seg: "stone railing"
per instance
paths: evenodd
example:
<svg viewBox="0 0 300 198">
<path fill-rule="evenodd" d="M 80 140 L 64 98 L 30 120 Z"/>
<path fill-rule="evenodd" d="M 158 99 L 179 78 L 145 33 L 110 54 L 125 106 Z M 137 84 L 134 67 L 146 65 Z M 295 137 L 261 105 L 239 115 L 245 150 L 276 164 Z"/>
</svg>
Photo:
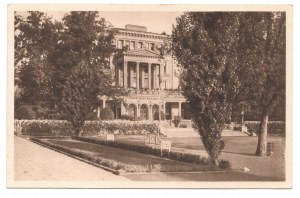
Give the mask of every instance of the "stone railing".
<svg viewBox="0 0 300 198">
<path fill-rule="evenodd" d="M 157 96 L 166 97 L 181 97 L 182 95 L 182 91 L 174 90 L 160 90 L 156 89 L 156 90 L 138 89 L 140 90 L 134 89 L 128 89 L 129 95 L 130 96 L 142 95 L 142 96 L 146 95 L 150 96 L 148 95 L 159 97 Z"/>
</svg>

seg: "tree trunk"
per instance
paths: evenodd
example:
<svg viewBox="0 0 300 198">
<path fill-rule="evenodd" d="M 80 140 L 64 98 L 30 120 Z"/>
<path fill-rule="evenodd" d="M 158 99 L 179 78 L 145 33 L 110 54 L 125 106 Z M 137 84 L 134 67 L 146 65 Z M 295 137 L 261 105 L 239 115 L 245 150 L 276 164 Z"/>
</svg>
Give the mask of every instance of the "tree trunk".
<svg viewBox="0 0 300 198">
<path fill-rule="evenodd" d="M 214 166 L 215 165 L 217 168 L 219 166 L 219 162 L 218 159 L 213 159 L 212 161 Z"/>
<path fill-rule="evenodd" d="M 269 114 L 266 110 L 262 115 L 260 123 L 258 139 L 258 143 L 256 153 L 256 155 L 261 156 L 266 156 L 267 152 L 267 135 L 268 127 L 267 129 L 268 124 L 268 120 Z"/>
</svg>

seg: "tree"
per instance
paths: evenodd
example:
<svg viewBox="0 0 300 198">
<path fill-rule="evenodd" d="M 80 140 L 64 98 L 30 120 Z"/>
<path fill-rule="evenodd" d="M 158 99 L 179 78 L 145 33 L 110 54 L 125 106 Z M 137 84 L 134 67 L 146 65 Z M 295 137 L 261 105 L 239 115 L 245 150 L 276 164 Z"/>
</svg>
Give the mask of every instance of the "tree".
<svg viewBox="0 0 300 198">
<path fill-rule="evenodd" d="M 253 72 L 254 70 L 254 75 L 251 75 L 253 81 L 248 87 L 252 89 L 253 96 L 261 109 L 260 124 L 256 154 L 260 156 L 265 156 L 267 148 L 267 128 L 269 117 L 273 110 L 279 107 L 280 105 L 285 107 L 285 83 L 286 45 L 286 17 L 284 12 L 263 12 L 261 13 L 256 13 L 246 14 L 245 18 L 249 25 L 246 31 L 250 41 L 248 47 L 249 51 L 252 55 L 245 58 L 247 62 L 251 63 Z"/>
<path fill-rule="evenodd" d="M 118 53 L 112 43 L 114 32 L 109 29 L 104 19 L 99 17 L 98 12 L 72 12 L 63 18 L 64 30 L 61 36 L 61 40 L 57 46 L 56 51 L 50 58 L 58 72 L 53 77 L 56 82 L 54 95 L 57 99 L 59 109 L 63 114 L 71 123 L 78 136 L 85 121 L 89 115 L 98 105 L 98 97 L 105 96 L 115 98 L 123 94 L 123 90 L 117 87 L 112 87 L 113 79 L 113 74 L 110 65 L 110 56 L 114 53 Z"/>
<path fill-rule="evenodd" d="M 54 21 L 42 12 L 28 12 L 28 16 L 25 18 L 15 13 L 15 51 L 14 55 L 15 63 L 15 85 L 19 87 L 20 91 L 20 97 L 15 101 L 19 101 L 16 107 L 21 104 L 34 105 L 41 105 L 49 106 L 51 97 L 51 78 L 52 69 L 47 60 L 48 55 L 52 52 L 53 48 L 58 42 L 58 36 L 57 31 L 60 27 L 60 23 Z"/>
<path fill-rule="evenodd" d="M 192 111 L 194 124 L 200 135 L 205 148 L 215 165 L 218 165 L 218 158 L 224 146 L 224 141 L 222 140 L 221 133 L 224 124 L 230 121 L 232 109 L 238 102 L 245 89 L 242 81 L 243 73 L 245 69 L 239 57 L 240 50 L 244 47 L 239 44 L 240 36 L 240 13 L 231 13 L 227 12 L 219 13 L 186 13 L 177 19 L 177 26 L 173 29 L 172 40 L 172 50 L 176 58 L 181 69 L 181 78 L 183 94 L 187 99 Z"/>
<path fill-rule="evenodd" d="M 191 107 L 196 128 L 200 134 L 205 148 L 211 157 L 215 164 L 224 146 L 221 134 L 223 124 L 231 120 L 231 115 L 233 110 L 245 106 L 258 106 L 261 114 L 261 122 L 257 153 L 259 155 L 265 155 L 267 131 L 267 126 L 268 116 L 274 107 L 280 102 L 284 103 L 285 87 L 285 17 L 284 13 L 271 12 L 248 12 L 232 13 L 228 12 L 218 13 L 186 13 L 177 19 L 177 26 L 173 29 L 172 42 L 172 51 L 177 59 L 181 70 L 181 78 L 183 93 Z"/>
</svg>

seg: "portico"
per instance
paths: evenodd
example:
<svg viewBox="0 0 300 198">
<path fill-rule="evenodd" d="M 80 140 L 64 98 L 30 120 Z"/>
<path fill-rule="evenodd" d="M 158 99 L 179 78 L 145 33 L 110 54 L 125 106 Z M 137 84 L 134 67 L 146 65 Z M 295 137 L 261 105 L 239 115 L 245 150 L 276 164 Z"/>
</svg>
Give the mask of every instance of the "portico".
<svg viewBox="0 0 300 198">
<path fill-rule="evenodd" d="M 151 90 L 155 90 L 160 89 L 160 80 L 162 76 L 163 71 L 162 70 L 163 66 L 159 59 L 158 54 L 154 52 L 150 52 L 145 49 L 141 50 L 134 50 L 134 52 L 130 51 L 122 57 L 118 59 L 116 64 L 115 73 L 117 85 L 124 87 L 125 89 L 129 88 L 136 89 Z"/>
</svg>

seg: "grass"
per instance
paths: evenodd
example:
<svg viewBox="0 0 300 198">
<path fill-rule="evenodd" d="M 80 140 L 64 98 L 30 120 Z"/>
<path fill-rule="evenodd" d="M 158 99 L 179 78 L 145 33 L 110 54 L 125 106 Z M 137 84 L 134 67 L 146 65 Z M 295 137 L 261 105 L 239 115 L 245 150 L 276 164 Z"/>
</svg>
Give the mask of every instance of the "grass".
<svg viewBox="0 0 300 198">
<path fill-rule="evenodd" d="M 203 165 L 186 163 L 162 158 L 143 154 L 131 151 L 99 145 L 97 145 L 85 142 L 82 142 L 70 139 L 59 140 L 55 139 L 39 140 L 41 139 L 34 139 L 34 140 L 51 147 L 68 153 L 96 163 L 113 169 L 118 170 L 122 169 L 127 172 L 177 172 L 200 171 L 209 171 L 216 170 L 216 168 L 210 165 Z"/>
</svg>

